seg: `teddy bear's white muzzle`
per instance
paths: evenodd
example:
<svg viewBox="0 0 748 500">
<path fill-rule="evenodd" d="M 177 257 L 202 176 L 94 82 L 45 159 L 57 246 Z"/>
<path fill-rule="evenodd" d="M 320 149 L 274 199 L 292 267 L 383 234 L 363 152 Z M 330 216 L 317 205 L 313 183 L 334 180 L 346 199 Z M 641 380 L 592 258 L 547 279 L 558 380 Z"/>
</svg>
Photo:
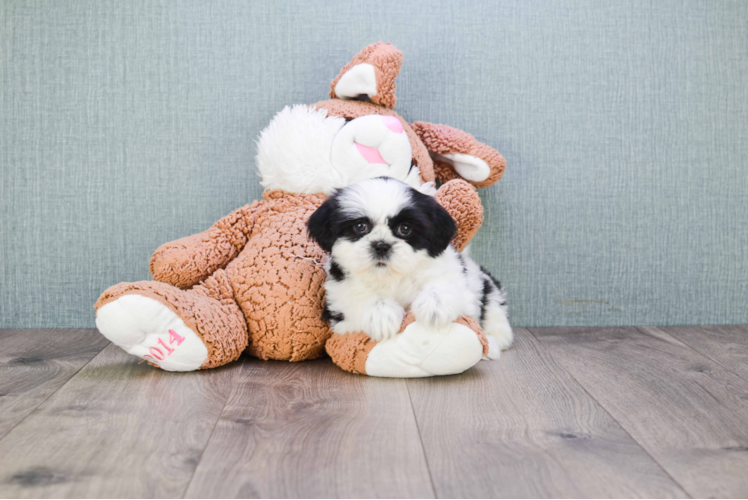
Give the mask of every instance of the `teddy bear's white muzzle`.
<svg viewBox="0 0 748 500">
<path fill-rule="evenodd" d="M 352 183 L 369 178 L 384 176 L 405 180 L 411 167 L 412 153 L 410 142 L 399 119 L 392 116 L 367 115 L 355 119 L 346 124 L 337 134 L 333 142 L 331 153 L 333 168 Z"/>
</svg>

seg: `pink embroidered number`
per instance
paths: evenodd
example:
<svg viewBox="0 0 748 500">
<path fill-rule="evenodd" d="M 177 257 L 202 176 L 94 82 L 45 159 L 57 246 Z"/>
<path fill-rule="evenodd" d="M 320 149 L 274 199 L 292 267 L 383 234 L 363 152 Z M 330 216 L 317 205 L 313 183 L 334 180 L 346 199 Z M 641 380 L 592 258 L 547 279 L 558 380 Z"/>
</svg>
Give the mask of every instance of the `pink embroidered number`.
<svg viewBox="0 0 748 500">
<path fill-rule="evenodd" d="M 151 347 L 149 350 L 151 354 L 151 356 L 145 355 L 147 357 L 154 357 L 159 360 L 164 360 L 165 358 L 163 354 L 159 349 L 155 347 Z"/>
<path fill-rule="evenodd" d="M 158 343 L 160 344 L 166 349 L 168 353 L 167 355 L 170 355 L 173 351 L 174 353 L 174 349 L 172 349 L 164 343 L 162 339 L 159 339 Z"/>
<path fill-rule="evenodd" d="M 163 351 L 157 347 L 152 347 L 149 349 L 150 355 L 146 354 L 144 357 L 160 361 L 162 361 L 169 355 L 174 352 L 174 348 L 168 347 L 176 343 L 176 348 L 186 339 L 173 330 L 169 330 L 169 345 L 164 342 L 163 339 L 159 338 L 158 342 L 168 353 L 164 355 Z"/>
<path fill-rule="evenodd" d="M 170 343 L 174 343 L 176 340 L 178 346 L 184 341 L 184 337 L 182 337 L 173 330 L 169 330 L 170 338 Z"/>
</svg>

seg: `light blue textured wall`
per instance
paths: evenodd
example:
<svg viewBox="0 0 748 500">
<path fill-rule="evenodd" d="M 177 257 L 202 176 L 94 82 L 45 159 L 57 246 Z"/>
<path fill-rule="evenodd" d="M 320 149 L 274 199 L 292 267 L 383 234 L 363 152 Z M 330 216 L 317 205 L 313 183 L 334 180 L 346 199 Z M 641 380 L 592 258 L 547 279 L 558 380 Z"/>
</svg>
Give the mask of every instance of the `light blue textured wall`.
<svg viewBox="0 0 748 500">
<path fill-rule="evenodd" d="M 398 86 L 398 110 L 408 119 L 445 123 L 465 129 L 503 153 L 509 165 L 503 181 L 481 193 L 488 214 L 474 246 L 473 255 L 503 280 L 509 293 L 513 323 L 523 326 L 748 323 L 748 1 L 527 1 L 480 2 L 332 1 L 65 1 L 27 2 L 4 0 L 0 10 L 0 327 L 91 327 L 94 300 L 109 284 L 148 278 L 148 256 L 160 243 L 199 231 L 261 193 L 253 168 L 254 137 L 285 104 L 314 102 L 326 96 L 329 82 L 361 47 L 378 40 L 390 40 L 406 54 Z"/>
</svg>

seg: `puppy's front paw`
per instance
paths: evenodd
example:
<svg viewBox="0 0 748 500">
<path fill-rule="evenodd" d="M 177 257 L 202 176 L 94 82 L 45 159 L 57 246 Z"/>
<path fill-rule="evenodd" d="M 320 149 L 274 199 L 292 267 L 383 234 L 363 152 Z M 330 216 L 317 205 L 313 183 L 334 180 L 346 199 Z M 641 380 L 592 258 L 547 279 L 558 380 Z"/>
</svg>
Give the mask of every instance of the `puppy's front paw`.
<svg viewBox="0 0 748 500">
<path fill-rule="evenodd" d="M 453 322 L 458 319 L 459 315 L 456 310 L 455 305 L 446 300 L 439 294 L 432 290 L 428 290 L 419 294 L 413 302 L 411 308 L 416 320 L 421 323 L 436 327 L 443 327 Z"/>
<path fill-rule="evenodd" d="M 364 313 L 364 330 L 372 340 L 379 341 L 387 340 L 397 334 L 401 326 L 405 312 L 403 308 L 397 303 L 390 301 L 378 301 Z"/>
</svg>

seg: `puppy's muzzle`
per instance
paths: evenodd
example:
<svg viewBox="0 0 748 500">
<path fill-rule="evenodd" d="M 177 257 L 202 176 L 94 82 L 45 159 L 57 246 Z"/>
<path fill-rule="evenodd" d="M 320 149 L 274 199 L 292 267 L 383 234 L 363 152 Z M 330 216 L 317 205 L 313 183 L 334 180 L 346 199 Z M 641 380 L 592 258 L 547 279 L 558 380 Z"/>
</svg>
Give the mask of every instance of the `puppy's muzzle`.
<svg viewBox="0 0 748 500">
<path fill-rule="evenodd" d="M 372 249 L 376 258 L 380 260 L 384 260 L 388 258 L 391 252 L 392 245 L 384 241 L 380 240 L 372 243 Z"/>
</svg>

